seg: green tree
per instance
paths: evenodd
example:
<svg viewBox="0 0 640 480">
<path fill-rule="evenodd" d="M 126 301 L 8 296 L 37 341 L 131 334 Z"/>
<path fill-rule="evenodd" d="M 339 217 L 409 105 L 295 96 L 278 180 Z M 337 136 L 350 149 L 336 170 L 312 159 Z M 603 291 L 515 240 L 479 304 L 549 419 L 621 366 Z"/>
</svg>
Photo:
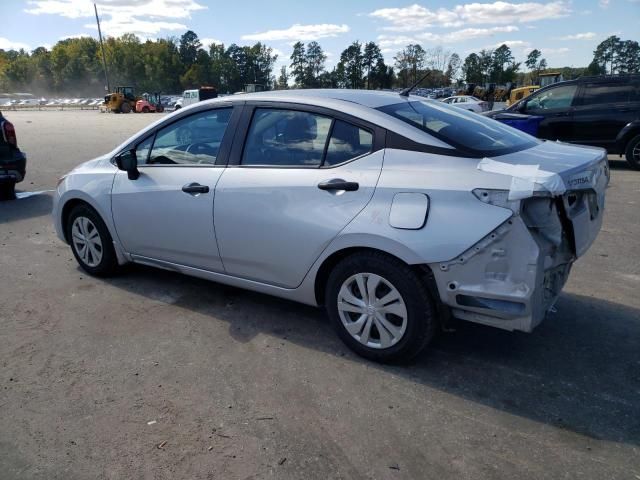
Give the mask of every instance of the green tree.
<svg viewBox="0 0 640 480">
<path fill-rule="evenodd" d="M 425 68 L 425 60 L 426 52 L 419 44 L 409 44 L 394 57 L 396 67 L 398 70 L 398 75 L 402 82 L 402 86 L 406 87 L 416 82 L 418 78 L 418 72 Z"/>
<path fill-rule="evenodd" d="M 185 69 L 187 69 L 196 62 L 198 51 L 202 46 L 202 45 L 196 33 L 190 30 L 189 30 L 180 37 L 179 49 L 180 59 Z"/>
<path fill-rule="evenodd" d="M 288 76 L 287 67 L 284 65 L 282 65 L 280 70 L 280 74 L 277 81 L 277 88 L 280 89 L 288 89 Z"/>
<path fill-rule="evenodd" d="M 637 41 L 627 40 L 622 42 L 618 50 L 618 69 L 619 73 L 640 73 L 640 46 Z"/>
<path fill-rule="evenodd" d="M 452 84 L 454 79 L 456 78 L 460 69 L 461 63 L 461 59 L 457 53 L 453 53 L 449 58 L 446 70 L 444 73 L 446 80 L 447 84 Z"/>
<path fill-rule="evenodd" d="M 376 76 L 376 70 L 380 70 L 381 66 L 378 62 L 382 61 L 382 66 L 384 63 L 383 58 L 379 46 L 374 42 L 369 42 L 364 45 L 363 62 L 363 66 L 366 71 L 366 88 L 370 89 L 374 81 L 371 75 Z M 385 69 L 386 71 L 386 64 Z"/>
<path fill-rule="evenodd" d="M 327 57 L 318 42 L 312 41 L 306 47 L 305 62 L 304 62 L 306 71 L 304 83 L 306 87 L 316 88 L 320 86 L 319 78 L 324 69 L 325 62 Z"/>
<path fill-rule="evenodd" d="M 290 68 L 297 87 L 304 88 L 307 77 L 307 67 L 305 46 L 303 42 L 298 41 L 293 46 L 293 50 L 290 59 L 291 61 Z"/>
<path fill-rule="evenodd" d="M 612 35 L 599 44 L 594 52 L 594 61 L 603 68 L 606 73 L 613 74 L 619 69 L 619 56 L 622 45 L 620 38 L 618 36 Z"/>
<path fill-rule="evenodd" d="M 358 89 L 364 87 L 363 76 L 363 59 L 362 46 L 359 41 L 355 41 L 341 53 L 340 61 L 339 63 L 343 65 L 345 76 L 348 88 Z"/>
<path fill-rule="evenodd" d="M 479 84 L 483 82 L 483 73 L 482 68 L 481 59 L 479 55 L 475 53 L 472 53 L 466 57 L 464 62 L 462 66 L 462 74 L 464 78 L 467 83 L 472 83 Z"/>
</svg>

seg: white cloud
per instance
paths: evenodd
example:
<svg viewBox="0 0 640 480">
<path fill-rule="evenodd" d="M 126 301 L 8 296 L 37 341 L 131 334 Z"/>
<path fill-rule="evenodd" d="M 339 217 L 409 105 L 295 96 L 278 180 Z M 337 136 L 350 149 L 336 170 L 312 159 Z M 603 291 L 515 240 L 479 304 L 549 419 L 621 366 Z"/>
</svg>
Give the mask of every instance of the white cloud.
<svg viewBox="0 0 640 480">
<path fill-rule="evenodd" d="M 489 37 L 493 36 L 498 33 L 509 33 L 518 31 L 520 29 L 515 26 L 499 26 L 490 28 L 468 28 L 450 32 L 443 34 L 435 34 L 431 32 L 418 33 L 410 36 L 404 35 L 392 35 L 384 34 L 378 36 L 378 41 L 382 49 L 387 50 L 393 47 L 400 48 L 409 44 L 436 43 L 455 43 L 473 39 Z"/>
<path fill-rule="evenodd" d="M 389 30 L 405 32 L 416 31 L 431 27 L 435 25 L 449 27 L 461 25 L 461 21 L 455 12 L 441 8 L 434 11 L 417 4 L 411 6 L 400 8 L 385 8 L 376 10 L 368 14 L 372 17 L 390 22 L 391 26 L 385 27 L 384 30 Z"/>
<path fill-rule="evenodd" d="M 508 41 L 499 42 L 495 44 L 489 46 L 484 48 L 495 49 L 503 45 L 507 45 L 511 49 L 527 49 L 531 48 L 531 43 L 527 41 L 517 40 L 506 40 Z"/>
<path fill-rule="evenodd" d="M 540 48 L 541 52 L 542 51 L 543 55 L 556 55 L 560 56 L 565 54 L 569 52 L 570 50 L 569 48 L 565 47 L 562 47 L 558 48 Z"/>
<path fill-rule="evenodd" d="M 610 0 L 599 0 L 599 6 L 604 9 L 608 8 L 610 4 Z"/>
<path fill-rule="evenodd" d="M 125 33 L 133 33 L 143 38 L 156 35 L 162 31 L 172 31 L 187 30 L 186 25 L 172 20 L 179 19 L 190 19 L 192 12 L 208 8 L 192 0 L 101 0 L 98 10 L 101 17 L 101 27 L 104 35 L 119 36 Z M 34 15 L 56 15 L 73 19 L 94 17 L 94 11 L 92 2 L 88 0 L 29 0 L 25 12 Z M 93 19 L 85 28 L 98 29 Z"/>
<path fill-rule="evenodd" d="M 311 41 L 329 37 L 334 37 L 340 34 L 349 32 L 349 26 L 345 24 L 340 25 L 334 24 L 323 24 L 307 25 L 295 24 L 287 29 L 273 30 L 252 34 L 242 35 L 241 40 L 260 41 Z"/>
<path fill-rule="evenodd" d="M 211 44 L 215 44 L 217 45 L 225 43 L 221 40 L 216 39 L 214 38 L 206 37 L 204 38 L 199 38 L 200 41 L 203 47 L 203 48 L 208 49 L 208 48 Z"/>
<path fill-rule="evenodd" d="M 7 50 L 18 50 L 22 49 L 26 50 L 30 50 L 31 48 L 29 45 L 21 42 L 16 42 L 0 36 L 0 49 Z"/>
<path fill-rule="evenodd" d="M 512 3 L 501 1 L 496 1 L 492 3 L 473 3 L 456 6 L 448 10 L 444 8 L 432 10 L 417 4 L 400 8 L 385 8 L 376 10 L 370 13 L 369 16 L 391 23 L 382 29 L 403 32 L 419 31 L 435 26 L 448 27 L 454 27 L 466 24 L 500 24 L 523 23 L 562 17 L 568 15 L 571 11 L 566 1 L 554 1 L 547 3 L 528 2 L 522 3 Z"/>
<path fill-rule="evenodd" d="M 90 34 L 86 33 L 78 33 L 80 34 L 65 35 L 59 38 L 60 41 L 68 39 L 75 39 L 87 37 L 88 38 L 92 38 L 92 36 Z"/>
<path fill-rule="evenodd" d="M 596 33 L 592 32 L 587 32 L 583 33 L 579 33 L 571 35 L 567 35 L 562 37 L 558 37 L 559 40 L 588 40 L 592 39 L 596 37 Z"/>
</svg>

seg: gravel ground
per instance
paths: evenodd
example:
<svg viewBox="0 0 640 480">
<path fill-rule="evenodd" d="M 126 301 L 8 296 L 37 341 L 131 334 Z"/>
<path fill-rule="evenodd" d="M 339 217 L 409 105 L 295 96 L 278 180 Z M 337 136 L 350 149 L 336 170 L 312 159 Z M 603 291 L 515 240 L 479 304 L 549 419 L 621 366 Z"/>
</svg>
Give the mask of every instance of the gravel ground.
<svg viewBox="0 0 640 480">
<path fill-rule="evenodd" d="M 640 207 L 640 172 L 629 171 L 623 162 L 614 159 L 604 227 L 594 246 L 576 265 L 555 312 L 533 334 L 511 333 L 471 324 L 459 324 L 456 332 L 444 334 L 410 367 L 383 367 L 354 356 L 337 339 L 321 311 L 269 297 L 150 268 L 130 267 L 120 276 L 106 280 L 91 278 L 78 268 L 68 247 L 56 239 L 50 218 L 51 196 L 48 192 L 0 203 L 0 479 L 294 479 L 640 479 Z M 160 115 L 105 114 L 82 112 L 6 112 L 17 129 L 19 143 L 29 156 L 27 179 L 18 188 L 31 192 L 54 189 L 57 178 L 77 164 L 108 150 Z"/>
</svg>

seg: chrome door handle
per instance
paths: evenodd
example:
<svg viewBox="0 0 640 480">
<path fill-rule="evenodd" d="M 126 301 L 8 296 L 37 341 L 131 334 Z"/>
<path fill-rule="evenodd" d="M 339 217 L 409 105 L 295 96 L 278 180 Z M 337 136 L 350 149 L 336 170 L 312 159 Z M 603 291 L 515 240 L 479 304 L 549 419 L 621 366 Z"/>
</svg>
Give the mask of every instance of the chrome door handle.
<svg viewBox="0 0 640 480">
<path fill-rule="evenodd" d="M 200 194 L 203 193 L 208 193 L 209 191 L 209 187 L 205 185 L 201 185 L 197 183 L 193 183 L 187 184 L 182 187 L 182 191 L 189 194 L 194 195 Z"/>
</svg>

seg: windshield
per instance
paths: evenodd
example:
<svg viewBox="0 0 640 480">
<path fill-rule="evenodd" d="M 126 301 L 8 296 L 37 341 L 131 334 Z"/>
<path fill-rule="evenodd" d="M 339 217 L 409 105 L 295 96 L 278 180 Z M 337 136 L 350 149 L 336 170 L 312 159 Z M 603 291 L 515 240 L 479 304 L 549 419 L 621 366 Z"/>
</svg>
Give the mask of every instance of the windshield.
<svg viewBox="0 0 640 480">
<path fill-rule="evenodd" d="M 390 115 L 439 139 L 465 153 L 475 156 L 494 156 L 510 153 L 532 147 L 539 142 L 533 137 L 489 118 L 435 101 L 412 101 L 379 107 L 378 110 Z"/>
</svg>

